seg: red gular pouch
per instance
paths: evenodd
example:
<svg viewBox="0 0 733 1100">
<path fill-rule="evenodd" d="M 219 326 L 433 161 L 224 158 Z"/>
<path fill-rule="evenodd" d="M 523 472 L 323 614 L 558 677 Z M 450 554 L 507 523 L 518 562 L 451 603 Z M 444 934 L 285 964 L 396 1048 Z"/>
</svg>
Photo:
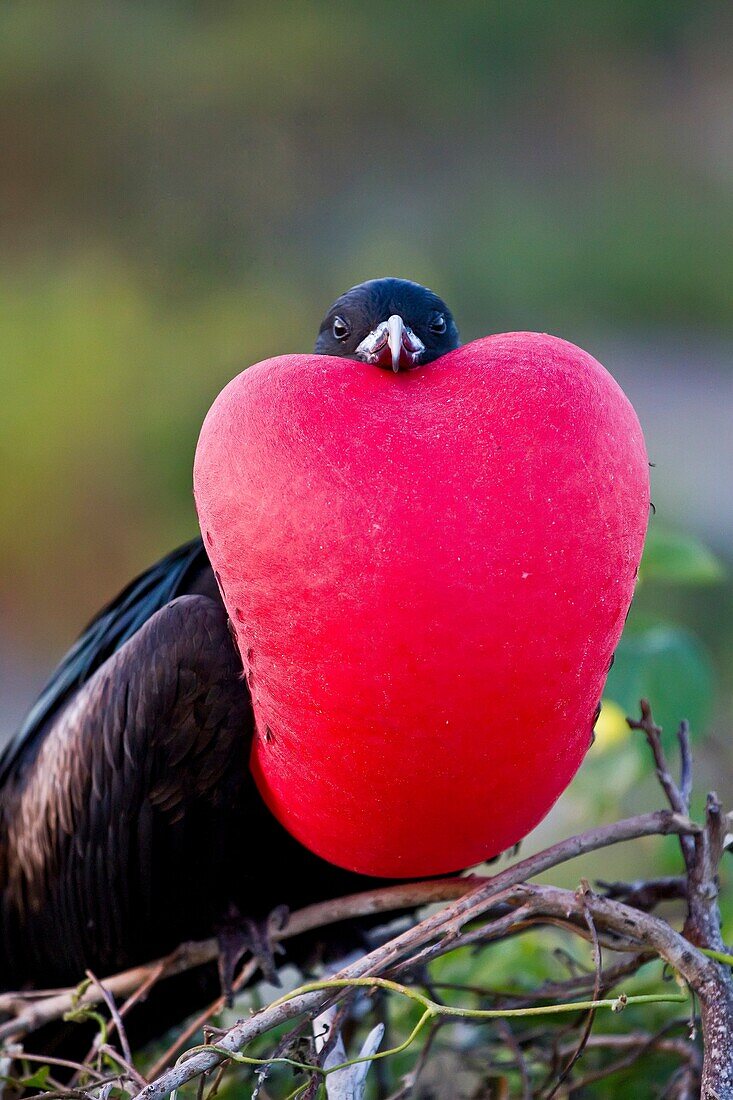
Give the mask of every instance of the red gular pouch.
<svg viewBox="0 0 733 1100">
<path fill-rule="evenodd" d="M 595 712 L 633 594 L 649 513 L 649 472 L 644 440 L 635 412 L 616 382 L 592 356 L 564 340 L 537 333 L 509 333 L 482 338 L 414 371 L 395 373 L 356 361 L 309 354 L 278 357 L 257 364 L 235 378 L 217 398 L 203 425 L 195 458 L 194 487 L 201 529 L 237 638 L 257 721 L 250 766 L 272 814 L 302 843 L 327 860 L 360 873 L 399 877 L 434 875 L 470 866 L 509 848 L 541 820 L 573 777 L 590 745 Z"/>
</svg>

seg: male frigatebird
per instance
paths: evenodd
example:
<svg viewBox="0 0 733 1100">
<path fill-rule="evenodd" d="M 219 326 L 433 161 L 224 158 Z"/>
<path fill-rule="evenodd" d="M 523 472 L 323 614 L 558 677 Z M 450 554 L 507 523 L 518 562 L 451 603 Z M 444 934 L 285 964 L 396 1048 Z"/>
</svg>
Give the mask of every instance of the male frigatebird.
<svg viewBox="0 0 733 1100">
<path fill-rule="evenodd" d="M 334 867 L 307 851 L 276 822 L 261 800 L 247 767 L 253 720 L 250 699 L 219 591 L 200 538 L 169 554 L 136 579 L 94 619 L 58 667 L 20 729 L 0 757 L 0 989 L 77 983 L 88 967 L 100 976 L 166 954 L 182 941 L 205 937 L 236 925 L 251 930 L 277 906 L 296 907 L 351 892 L 373 882 Z M 369 362 L 395 372 L 428 362 L 459 345 L 452 312 L 440 298 L 419 284 L 391 278 L 371 281 L 350 289 L 331 306 L 320 327 L 315 352 Z"/>
</svg>

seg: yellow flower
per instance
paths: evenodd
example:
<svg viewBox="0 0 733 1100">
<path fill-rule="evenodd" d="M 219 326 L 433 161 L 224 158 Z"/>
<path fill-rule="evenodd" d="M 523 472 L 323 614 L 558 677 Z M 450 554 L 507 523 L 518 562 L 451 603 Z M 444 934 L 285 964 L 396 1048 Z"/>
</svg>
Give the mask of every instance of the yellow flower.
<svg viewBox="0 0 733 1100">
<path fill-rule="evenodd" d="M 595 726 L 596 741 L 594 746 L 596 750 L 602 752 L 612 748 L 624 740 L 630 733 L 624 710 L 615 702 L 609 699 L 603 699 L 601 712 Z"/>
</svg>

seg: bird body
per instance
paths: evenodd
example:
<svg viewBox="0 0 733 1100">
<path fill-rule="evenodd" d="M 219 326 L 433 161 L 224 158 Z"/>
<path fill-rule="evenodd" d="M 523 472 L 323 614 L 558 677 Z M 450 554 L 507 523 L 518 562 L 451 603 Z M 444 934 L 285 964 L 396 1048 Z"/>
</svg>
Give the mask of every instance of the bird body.
<svg viewBox="0 0 733 1100">
<path fill-rule="evenodd" d="M 44 974 L 49 986 L 77 980 L 89 965 L 106 974 L 172 949 L 183 933 L 181 909 L 166 903 L 179 887 L 189 890 L 206 871 L 207 849 L 222 827 L 235 828 L 246 805 L 244 794 L 245 743 L 249 713 L 221 606 L 206 596 L 178 596 L 154 614 L 72 695 L 48 727 L 35 752 L 4 785 L 2 807 L 2 850 L 7 869 L 2 892 L 3 949 L 0 974 L 5 987 Z M 186 938 L 211 934 L 211 921 L 199 903 Z M 215 908 L 216 880 L 204 892 L 205 903 Z M 218 663 L 212 667 L 212 644 L 219 652 Z"/>
<path fill-rule="evenodd" d="M 253 730 L 252 703 L 224 605 L 200 538 L 168 555 L 135 580 L 95 618 L 61 663 L 17 733 L 0 755 L 0 989 L 76 983 L 88 967 L 100 975 L 158 957 L 180 943 L 264 918 L 276 906 L 296 907 L 357 890 L 366 880 L 326 863 L 301 845 L 269 812 L 247 767 Z M 402 329 L 390 329 L 384 366 L 400 361 L 404 328 L 421 337 L 425 357 L 456 345 L 458 335 L 447 307 L 431 293 L 408 282 L 382 280 L 351 290 L 339 307 L 348 335 L 345 339 L 331 312 L 318 338 L 336 354 L 357 360 L 359 345 L 392 315 L 405 314 Z M 167 1004 L 168 1023 L 188 1007 L 185 996 Z M 441 342 L 429 329 L 438 311 L 446 322 Z M 384 315 L 383 292 L 389 283 L 390 314 Z M 151 1021 L 161 1029 L 166 1012 Z"/>
<path fill-rule="evenodd" d="M 446 303 L 418 284 L 386 278 L 354 287 L 334 302 L 319 329 L 315 355 L 285 357 L 252 367 L 224 390 L 205 423 L 196 460 L 197 503 L 204 538 L 180 547 L 130 584 L 89 626 L 61 664 L 0 760 L 0 988 L 61 985 L 147 961 L 188 940 L 217 933 L 225 944 L 282 905 L 294 908 L 375 884 L 374 876 L 404 878 L 455 870 L 513 843 L 544 814 L 583 759 L 606 670 L 630 601 L 647 520 L 648 474 L 641 430 L 628 401 L 600 365 L 573 345 L 536 334 L 504 334 L 460 348 L 456 326 Z M 191 981 L 164 1002 L 149 1000 L 148 1036 L 212 993 L 210 972 L 203 986 Z M 288 953 L 298 960 L 309 945 L 294 943 Z"/>
</svg>

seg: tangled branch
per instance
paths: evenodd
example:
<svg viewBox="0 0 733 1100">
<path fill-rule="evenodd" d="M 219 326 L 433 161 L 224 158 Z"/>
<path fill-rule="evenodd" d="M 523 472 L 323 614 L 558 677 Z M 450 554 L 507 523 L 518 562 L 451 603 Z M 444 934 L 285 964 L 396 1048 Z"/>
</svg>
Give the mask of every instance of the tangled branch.
<svg viewBox="0 0 733 1100">
<path fill-rule="evenodd" d="M 56 1087 L 56 1095 L 103 1098 L 115 1086 L 138 1100 L 161 1100 L 197 1077 L 202 1082 L 215 1073 L 214 1092 L 225 1066 L 240 1063 L 256 1067 L 287 1064 L 308 1077 L 298 1096 L 313 1096 L 324 1083 L 329 1096 L 349 1094 L 336 1091 L 337 1080 L 362 1096 L 364 1067 L 406 1050 L 429 1027 L 431 1044 L 442 1025 L 462 1019 L 495 1027 L 490 1045 L 497 1064 L 516 1069 L 523 1094 L 530 1095 L 531 1074 L 542 1061 L 548 1069 L 536 1095 L 555 1096 L 562 1082 L 590 1083 L 653 1052 L 678 1055 L 680 1064 L 670 1085 L 670 1095 L 701 1095 L 707 1100 L 733 1098 L 733 958 L 727 952 L 720 933 L 717 872 L 730 824 L 715 795 L 710 793 L 702 826 L 689 819 L 693 767 L 686 724 L 679 728 L 680 780 L 673 779 L 648 703 L 642 702 L 640 719 L 628 724 L 644 732 L 651 748 L 658 777 L 670 808 L 632 817 L 569 838 L 494 874 L 397 885 L 310 906 L 293 914 L 277 937 L 284 939 L 349 919 L 448 902 L 397 936 L 323 980 L 306 983 L 182 1055 L 171 1065 L 179 1047 L 223 1008 L 218 999 L 183 1034 L 145 1080 L 134 1065 L 124 1031 L 124 1016 L 157 980 L 215 959 L 218 945 L 212 940 L 182 947 L 170 957 L 99 981 L 91 975 L 83 987 L 40 996 L 16 992 L 0 997 L 0 1010 L 9 1017 L 0 1029 L 9 1057 L 31 1058 L 17 1045 L 36 1028 L 70 1013 L 107 1007 L 109 1028 L 87 1061 L 76 1066 L 75 1084 Z M 593 970 L 541 988 L 532 996 L 463 986 L 491 1007 L 461 1007 L 442 1003 L 426 984 L 426 965 L 457 948 L 496 942 L 540 926 L 555 925 L 591 943 Z M 599 884 L 605 893 L 594 892 L 586 882 L 575 892 L 529 881 L 579 855 L 653 834 L 678 836 L 685 874 L 643 882 Z M 353 1059 L 343 1057 L 337 1026 L 357 991 L 404 997 L 421 1009 L 409 1035 L 400 1043 L 377 1051 L 382 1032 L 374 1028 L 364 1053 Z M 667 1032 L 595 1037 L 591 1031 L 596 1014 L 641 1004 L 672 1003 L 689 1006 L 692 994 L 700 1006 L 704 1058 L 690 1038 L 669 1039 Z M 678 991 L 632 995 L 611 991 L 655 957 L 663 960 L 678 978 Z M 547 1030 L 513 1032 L 507 1021 L 531 1022 L 533 1018 L 581 1015 L 580 1036 L 570 1043 L 556 1035 L 550 1044 Z M 256 1057 L 246 1051 L 253 1041 L 290 1021 L 297 1025 L 270 1056 Z M 683 898 L 688 911 L 680 931 L 653 913 L 658 901 Z M 318 1019 L 337 1031 L 301 1054 L 304 1026 Z M 581 1078 L 574 1076 L 585 1052 L 621 1055 Z M 425 1064 L 426 1053 L 397 1095 L 408 1096 Z M 602 951 L 623 952 L 622 960 L 604 968 Z M 251 980 L 255 967 L 250 961 L 239 974 L 238 988 Z M 115 1030 L 121 1047 L 119 1054 L 108 1041 Z"/>
</svg>

